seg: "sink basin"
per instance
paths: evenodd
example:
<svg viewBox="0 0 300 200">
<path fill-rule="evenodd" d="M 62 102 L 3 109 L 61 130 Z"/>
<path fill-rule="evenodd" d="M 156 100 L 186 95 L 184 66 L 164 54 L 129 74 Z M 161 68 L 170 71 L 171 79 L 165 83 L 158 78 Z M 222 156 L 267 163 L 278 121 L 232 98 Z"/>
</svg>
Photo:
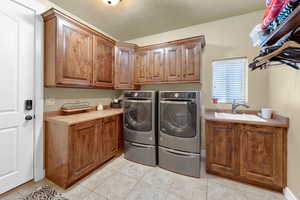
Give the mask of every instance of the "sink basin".
<svg viewBox="0 0 300 200">
<path fill-rule="evenodd" d="M 251 114 L 240 114 L 224 113 L 217 113 L 216 111 L 215 116 L 215 117 L 220 119 L 237 120 L 252 121 L 261 122 L 265 122 L 267 121 L 255 115 Z"/>
</svg>

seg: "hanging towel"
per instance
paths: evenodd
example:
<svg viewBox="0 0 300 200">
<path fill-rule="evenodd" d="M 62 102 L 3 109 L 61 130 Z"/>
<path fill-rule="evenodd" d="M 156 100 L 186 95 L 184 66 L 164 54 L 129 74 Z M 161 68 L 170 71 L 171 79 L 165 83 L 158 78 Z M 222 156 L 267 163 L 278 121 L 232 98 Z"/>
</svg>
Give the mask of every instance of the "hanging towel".
<svg viewBox="0 0 300 200">
<path fill-rule="evenodd" d="M 265 11 L 263 22 L 261 26 L 262 29 L 266 29 L 270 23 L 274 20 L 282 9 L 286 2 L 290 0 L 272 0 L 272 1 Z"/>
</svg>

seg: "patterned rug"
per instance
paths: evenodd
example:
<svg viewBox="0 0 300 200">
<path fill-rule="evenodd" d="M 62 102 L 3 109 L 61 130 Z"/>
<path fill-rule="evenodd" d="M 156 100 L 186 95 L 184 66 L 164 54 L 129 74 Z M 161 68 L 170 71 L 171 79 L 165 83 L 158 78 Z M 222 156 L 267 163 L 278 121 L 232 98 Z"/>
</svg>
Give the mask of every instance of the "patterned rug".
<svg viewBox="0 0 300 200">
<path fill-rule="evenodd" d="M 69 199 L 65 198 L 59 193 L 54 189 L 51 187 L 47 185 L 39 187 L 36 191 L 33 192 L 22 200 L 67 200 Z"/>
</svg>

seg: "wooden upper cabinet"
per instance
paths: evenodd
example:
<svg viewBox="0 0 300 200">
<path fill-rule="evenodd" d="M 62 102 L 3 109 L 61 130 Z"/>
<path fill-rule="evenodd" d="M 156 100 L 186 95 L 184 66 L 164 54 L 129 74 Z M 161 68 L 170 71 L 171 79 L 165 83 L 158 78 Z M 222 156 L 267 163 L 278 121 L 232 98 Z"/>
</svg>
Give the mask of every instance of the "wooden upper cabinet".
<svg viewBox="0 0 300 200">
<path fill-rule="evenodd" d="M 164 50 L 166 49 L 160 48 L 162 49 L 158 49 L 152 50 L 150 53 L 149 66 L 149 70 L 148 73 L 147 71 L 148 77 L 151 77 L 151 81 L 158 82 L 160 82 L 164 80 L 164 73 L 165 57 Z"/>
<path fill-rule="evenodd" d="M 165 53 L 165 59 L 166 57 L 165 64 L 165 80 L 171 82 L 178 81 L 182 80 L 182 46 L 172 46 L 174 47 L 170 47 L 166 48 Z"/>
<path fill-rule="evenodd" d="M 201 51 L 205 44 L 204 36 L 198 36 L 159 44 L 140 47 L 134 44 L 124 43 L 116 43 L 115 41 L 53 8 L 42 14 L 45 24 L 45 68 L 44 72 L 45 87 L 58 87 L 105 88 L 126 89 L 138 89 L 135 84 L 148 84 L 174 82 L 200 82 L 201 56 Z"/>
<path fill-rule="evenodd" d="M 98 36 L 94 35 L 93 40 L 93 73 L 93 82 L 94 86 L 99 87 L 113 87 L 113 72 L 114 62 L 113 64 L 114 58 L 114 44 Z"/>
<path fill-rule="evenodd" d="M 58 19 L 58 50 L 57 69 L 58 71 L 56 75 L 57 80 L 57 84 L 68 85 L 88 86 L 91 85 L 92 77 L 92 62 L 93 43 L 92 39 L 93 37 L 92 33 L 84 29 L 79 27 L 75 24 L 63 19 Z"/>
<path fill-rule="evenodd" d="M 119 43 L 121 44 L 117 44 L 116 48 L 115 71 L 115 88 L 118 89 L 134 89 L 134 49 L 135 45 L 130 44 L 126 43 Z"/>
<path fill-rule="evenodd" d="M 135 82 L 140 83 L 141 83 L 145 82 L 149 80 L 148 74 L 149 66 L 149 52 L 147 51 L 143 51 L 139 52 L 136 52 L 135 57 Z"/>
<path fill-rule="evenodd" d="M 241 132 L 240 144 L 241 148 L 241 176 L 253 181 L 266 184 L 275 185 L 281 187 L 284 182 L 283 178 L 284 168 L 284 160 L 283 133 L 281 128 L 267 127 L 258 126 L 252 125 L 244 125 Z"/>
<path fill-rule="evenodd" d="M 92 169 L 98 164 L 97 160 L 98 142 L 98 132 L 97 121 L 96 120 L 87 122 L 77 124 L 71 127 L 70 138 L 69 140 L 71 145 L 69 146 L 70 150 L 70 164 L 69 162 L 70 167 L 69 176 L 71 180 L 75 180 Z"/>
<path fill-rule="evenodd" d="M 239 165 L 239 154 L 237 150 L 238 141 L 238 132 L 236 128 L 233 124 L 225 123 L 221 123 L 207 122 L 207 131 L 206 135 L 207 145 L 207 170 L 212 171 L 229 176 L 238 175 Z"/>
<path fill-rule="evenodd" d="M 200 77 L 201 59 L 201 52 L 202 48 L 201 46 L 201 42 L 191 42 L 183 44 L 183 58 L 182 56 L 183 62 L 182 72 L 183 80 L 186 81 L 200 81 Z"/>
<path fill-rule="evenodd" d="M 114 50 L 115 41 L 97 32 L 85 25 L 54 9 L 50 9 L 50 10 L 42 14 L 45 22 L 45 70 L 45 87 L 83 87 L 87 88 L 94 87 L 113 87 L 113 76 Z"/>
<path fill-rule="evenodd" d="M 136 47 L 136 65 L 135 82 L 138 84 L 171 83 L 177 83 L 200 82 L 201 62 L 201 57 L 202 49 L 205 45 L 205 41 L 204 36 L 199 36 L 195 37 L 189 38 L 163 43 L 141 47 Z M 148 60 L 147 65 L 144 64 L 142 65 L 143 60 Z"/>
</svg>

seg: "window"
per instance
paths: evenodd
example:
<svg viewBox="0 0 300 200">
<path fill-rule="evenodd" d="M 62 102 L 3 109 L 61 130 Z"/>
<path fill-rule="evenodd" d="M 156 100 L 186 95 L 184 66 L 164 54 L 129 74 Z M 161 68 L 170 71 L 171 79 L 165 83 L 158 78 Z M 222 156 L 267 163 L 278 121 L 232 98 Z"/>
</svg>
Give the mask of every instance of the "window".
<svg viewBox="0 0 300 200">
<path fill-rule="evenodd" d="M 247 87 L 247 72 L 248 58 L 232 58 L 230 59 L 225 59 L 213 61 L 212 65 L 213 67 L 213 89 L 212 93 L 214 99 L 217 99 L 217 103 L 233 103 L 234 101 L 247 103 L 247 92 L 248 94 Z"/>
</svg>

